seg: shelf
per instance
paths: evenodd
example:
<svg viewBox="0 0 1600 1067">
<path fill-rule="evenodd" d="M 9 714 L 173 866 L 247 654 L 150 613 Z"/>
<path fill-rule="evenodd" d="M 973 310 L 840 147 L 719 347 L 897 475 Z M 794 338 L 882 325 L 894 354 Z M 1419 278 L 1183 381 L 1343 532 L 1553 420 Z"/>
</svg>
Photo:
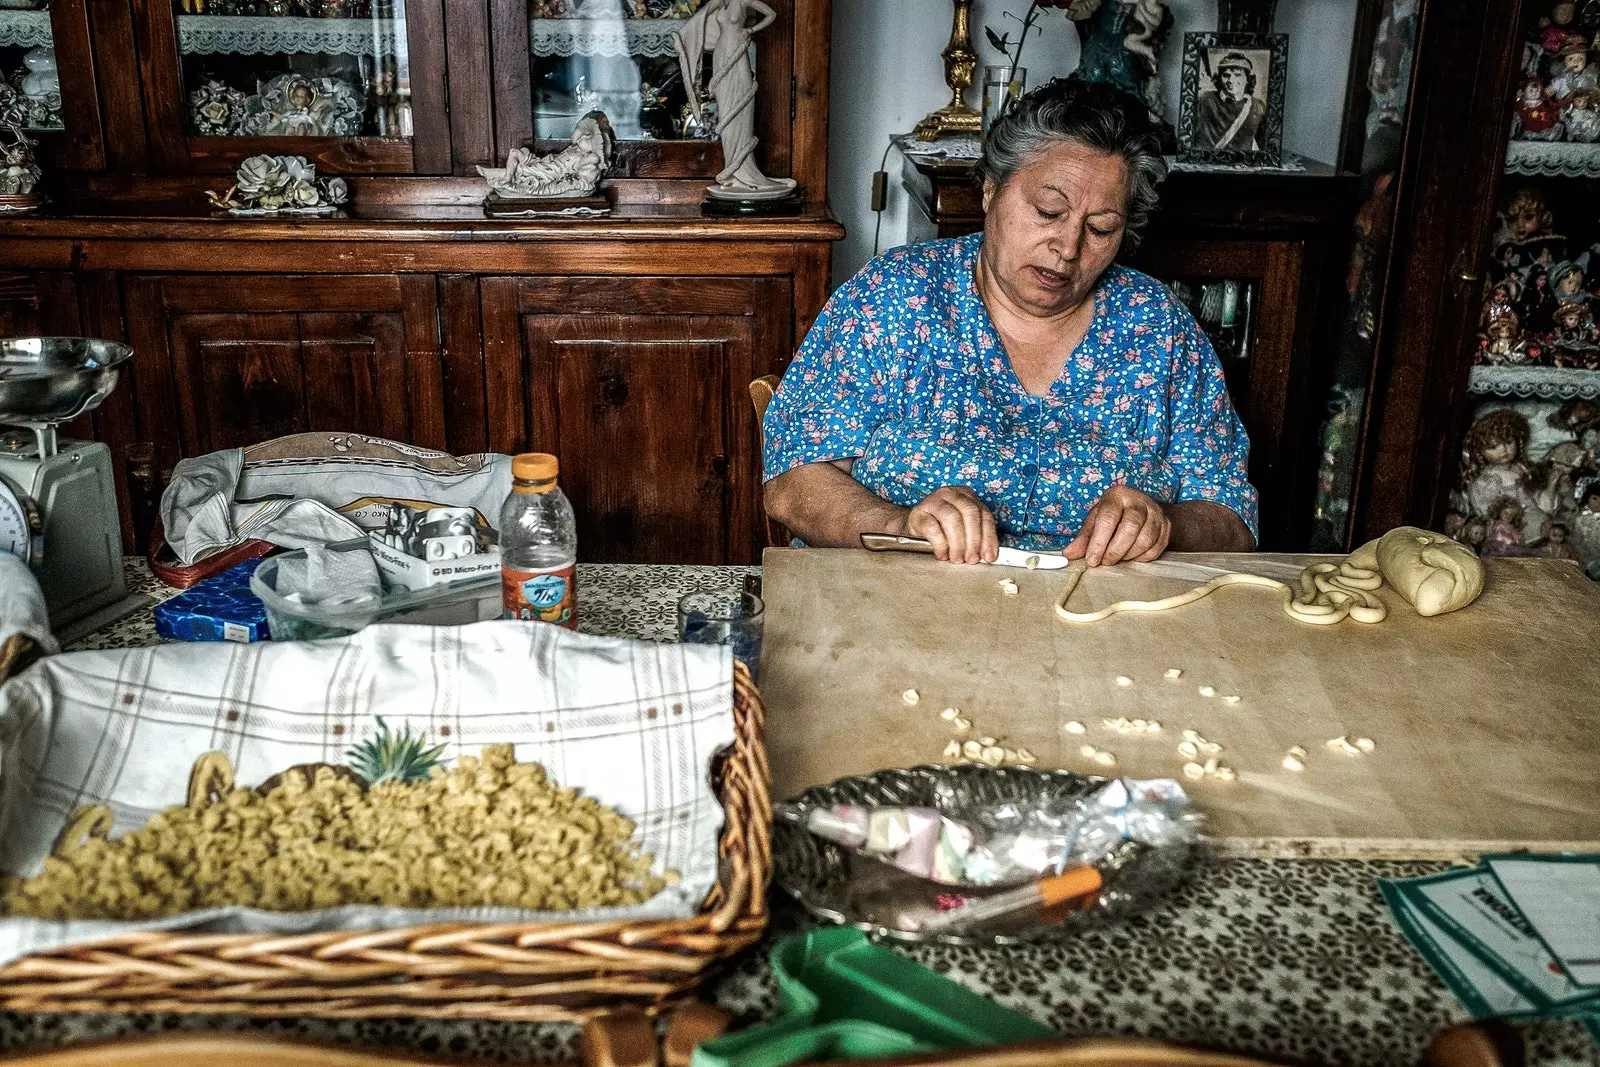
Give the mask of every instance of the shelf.
<svg viewBox="0 0 1600 1067">
<path fill-rule="evenodd" d="M 1600 177 L 1600 144 L 1566 142 L 1512 141 L 1508 142 L 1506 169 L 1508 173 L 1560 177 Z"/>
<path fill-rule="evenodd" d="M 540 57 L 670 57 L 675 55 L 674 33 L 686 22 L 681 19 L 618 19 L 596 20 L 574 19 L 532 19 L 530 29 L 532 53 Z"/>
<path fill-rule="evenodd" d="M 397 42 L 397 35 L 403 28 L 405 21 L 387 18 L 355 19 L 291 17 L 181 15 L 178 19 L 180 51 L 190 54 L 209 54 L 274 55 L 302 53 L 316 55 L 395 55 L 402 51 L 403 42 Z"/>
<path fill-rule="evenodd" d="M 1551 400 L 1600 399 L 1600 371 L 1540 366 L 1477 365 L 1470 369 L 1469 389 L 1471 393 L 1506 398 Z"/>
<path fill-rule="evenodd" d="M 0 10 L 0 46 L 31 48 L 41 46 L 50 46 L 53 41 L 49 10 Z"/>
</svg>

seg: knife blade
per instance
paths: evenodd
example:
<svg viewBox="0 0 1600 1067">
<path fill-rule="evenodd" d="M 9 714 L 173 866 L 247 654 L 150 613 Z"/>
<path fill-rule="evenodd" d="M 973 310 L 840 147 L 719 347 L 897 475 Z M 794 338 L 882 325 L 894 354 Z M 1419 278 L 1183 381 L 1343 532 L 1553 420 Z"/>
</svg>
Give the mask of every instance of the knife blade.
<svg viewBox="0 0 1600 1067">
<path fill-rule="evenodd" d="M 995 565 L 1040 570 L 1052 570 L 1066 568 L 1071 562 L 1059 553 L 1033 552 L 1001 546 Z M 863 547 L 871 551 L 897 551 L 932 554 L 934 550 L 931 542 L 924 539 L 896 535 L 864 533 L 860 536 Z"/>
</svg>

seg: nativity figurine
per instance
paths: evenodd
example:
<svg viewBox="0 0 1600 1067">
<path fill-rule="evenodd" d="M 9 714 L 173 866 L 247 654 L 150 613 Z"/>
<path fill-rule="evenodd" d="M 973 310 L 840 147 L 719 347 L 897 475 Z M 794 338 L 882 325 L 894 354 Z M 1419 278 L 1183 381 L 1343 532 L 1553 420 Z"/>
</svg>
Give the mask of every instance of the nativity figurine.
<svg viewBox="0 0 1600 1067">
<path fill-rule="evenodd" d="M 559 152 L 541 156 L 528 148 L 512 149 L 503 168 L 477 166 L 477 170 L 487 181 L 492 194 L 503 199 L 532 199 L 552 197 L 577 198 L 593 196 L 614 155 L 614 133 L 605 112 L 596 110 L 588 113 L 577 123 L 571 136 L 571 143 Z"/>
<path fill-rule="evenodd" d="M 709 0 L 673 34 L 690 108 L 697 120 L 703 121 L 698 88 L 705 53 L 711 53 L 708 89 L 716 104 L 716 122 L 725 164 L 707 193 L 710 197 L 731 200 L 773 199 L 792 195 L 797 187 L 794 179 L 766 177 L 756 164 L 755 103 L 757 84 L 750 57 L 752 37 L 777 19 L 775 11 L 761 0 Z M 752 13 L 758 17 L 754 25 L 749 22 Z"/>
</svg>

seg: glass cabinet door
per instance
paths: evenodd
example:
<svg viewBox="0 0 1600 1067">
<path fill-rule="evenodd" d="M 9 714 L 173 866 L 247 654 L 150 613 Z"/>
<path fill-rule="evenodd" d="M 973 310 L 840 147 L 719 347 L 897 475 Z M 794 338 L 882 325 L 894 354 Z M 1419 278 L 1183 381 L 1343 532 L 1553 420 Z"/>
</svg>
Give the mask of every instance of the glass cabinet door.
<svg viewBox="0 0 1600 1067">
<path fill-rule="evenodd" d="M 23 96 L 27 110 L 26 133 L 60 132 L 65 129 L 62 107 L 62 95 L 50 11 L 46 8 L 32 10 L 0 8 L 0 69 L 9 85 Z"/>
<path fill-rule="evenodd" d="M 170 35 L 172 48 L 153 53 L 176 58 L 176 67 L 147 80 L 146 97 L 155 120 L 152 138 L 157 155 L 169 169 L 227 170 L 243 157 L 261 152 L 306 155 L 325 169 L 358 172 L 447 172 L 448 140 L 443 102 L 442 19 L 439 0 L 172 0 L 170 23 L 153 14 L 145 31 L 157 48 Z"/>
<path fill-rule="evenodd" d="M 702 63 L 700 119 L 692 113 L 673 35 L 699 7 L 702 0 L 529 0 L 534 137 L 564 141 L 580 118 L 594 109 L 605 112 L 618 140 L 710 140 L 715 138 L 715 104 L 703 90 L 707 65 Z"/>
<path fill-rule="evenodd" d="M 1516 95 L 1506 118 L 1510 131 L 1468 382 L 1470 403 L 1451 490 L 1445 530 L 1486 555 L 1550 557 L 1580 562 L 1591 578 L 1600 579 L 1600 254 L 1600 53 L 1594 48 L 1600 5 L 1536 5 L 1525 31 Z"/>
<path fill-rule="evenodd" d="M 0 0 L 0 78 L 19 95 L 25 114 L 23 130 L 39 147 L 39 156 L 47 171 L 56 167 L 95 168 L 103 165 L 99 109 L 92 75 L 86 10 L 83 0 Z"/>
</svg>

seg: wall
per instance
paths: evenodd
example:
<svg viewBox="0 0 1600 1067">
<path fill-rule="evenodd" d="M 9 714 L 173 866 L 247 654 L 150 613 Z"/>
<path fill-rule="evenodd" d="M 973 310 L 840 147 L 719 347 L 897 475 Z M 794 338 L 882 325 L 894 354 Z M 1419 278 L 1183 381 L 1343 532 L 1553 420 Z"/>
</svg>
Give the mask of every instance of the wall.
<svg viewBox="0 0 1600 1067">
<path fill-rule="evenodd" d="M 832 211 L 847 226 L 848 236 L 834 247 L 833 274 L 835 285 L 849 277 L 872 256 L 876 218 L 870 207 L 871 174 L 878 168 L 891 134 L 908 131 L 922 116 L 949 100 L 939 54 L 949 37 L 951 5 L 945 0 L 834 0 L 833 11 L 829 184 Z M 1285 132 L 1285 150 L 1329 162 L 1337 147 L 1357 0 L 1279 0 L 1274 29 L 1290 36 Z M 1076 68 L 1078 33 L 1059 11 L 1046 11 L 1041 19 L 1042 32 L 1031 33 L 1022 56 L 1030 87 Z M 1216 0 L 1168 0 L 1175 20 L 1162 57 L 1162 87 L 1171 118 L 1176 121 L 1182 33 L 1216 28 Z M 1027 0 L 976 0 L 973 11 L 973 38 L 983 65 L 1002 61 L 985 40 L 984 25 L 1015 37 L 1019 17 L 1027 10 Z M 905 241 L 907 196 L 899 184 L 900 156 L 891 152 L 889 207 L 883 214 L 879 251 Z M 968 94 L 968 103 L 978 106 L 977 87 Z"/>
</svg>

